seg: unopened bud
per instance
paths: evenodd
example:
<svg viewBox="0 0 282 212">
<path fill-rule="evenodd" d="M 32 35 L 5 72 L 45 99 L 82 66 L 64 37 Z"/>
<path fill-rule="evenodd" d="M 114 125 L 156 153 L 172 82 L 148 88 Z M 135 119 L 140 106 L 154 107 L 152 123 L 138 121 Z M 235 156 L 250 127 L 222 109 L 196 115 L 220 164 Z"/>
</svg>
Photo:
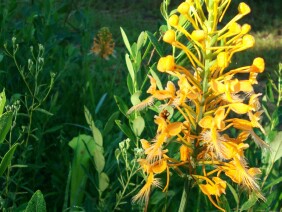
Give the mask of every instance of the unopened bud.
<svg viewBox="0 0 282 212">
<path fill-rule="evenodd" d="M 164 34 L 163 39 L 163 41 L 168 42 L 166 43 L 172 44 L 175 40 L 176 34 L 175 36 L 175 31 L 171 30 L 169 30 Z"/>
<path fill-rule="evenodd" d="M 190 4 L 188 2 L 184 2 L 180 4 L 177 9 L 180 14 L 185 14 L 189 13 L 190 8 Z"/>
<path fill-rule="evenodd" d="M 194 41 L 195 40 L 200 42 L 204 40 L 205 40 L 206 36 L 206 32 L 205 34 L 204 30 L 194 30 L 191 35 Z"/>
<path fill-rule="evenodd" d="M 223 68 L 225 68 L 229 65 L 228 60 L 228 54 L 225 52 L 220 52 L 217 56 L 217 63 L 218 67 Z"/>
<path fill-rule="evenodd" d="M 173 15 L 169 18 L 168 23 L 172 26 L 177 26 L 179 22 L 179 17 L 178 16 L 174 14 L 175 15 Z"/>
<path fill-rule="evenodd" d="M 259 57 L 255 58 L 251 67 L 251 72 L 262 73 L 264 71 L 265 67 L 265 63 L 263 58 Z"/>
<path fill-rule="evenodd" d="M 246 33 L 250 32 L 251 28 L 252 27 L 248 24 L 244 24 L 242 27 L 242 32 L 240 33 L 244 34 L 248 34 Z"/>
<path fill-rule="evenodd" d="M 170 70 L 170 71 L 175 69 L 175 64 L 174 57 L 172 55 L 168 55 L 168 56 L 160 58 L 160 60 L 158 62 L 157 69 L 161 72 L 165 72 Z"/>
<path fill-rule="evenodd" d="M 251 11 L 250 7 L 245 3 L 243 2 L 241 2 L 238 7 L 239 14 L 244 15 L 246 15 L 250 13 Z"/>
<path fill-rule="evenodd" d="M 243 42 L 243 46 L 248 47 L 246 48 L 250 48 L 254 46 L 255 42 L 255 40 L 253 36 L 249 34 L 248 34 L 243 37 L 243 41 L 241 42 Z"/>
</svg>

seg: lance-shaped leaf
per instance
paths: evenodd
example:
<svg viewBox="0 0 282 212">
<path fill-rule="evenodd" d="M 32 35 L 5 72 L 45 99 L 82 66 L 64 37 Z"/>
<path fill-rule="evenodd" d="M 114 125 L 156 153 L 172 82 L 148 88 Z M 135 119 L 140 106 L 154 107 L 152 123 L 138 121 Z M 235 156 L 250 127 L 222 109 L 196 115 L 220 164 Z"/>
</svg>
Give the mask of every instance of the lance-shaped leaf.
<svg viewBox="0 0 282 212">
<path fill-rule="evenodd" d="M 44 199 L 44 197 L 40 190 L 37 190 L 32 196 L 28 203 L 28 204 L 25 210 L 23 211 L 26 212 L 46 212 L 46 203 Z"/>
<path fill-rule="evenodd" d="M 0 176 L 2 176 L 6 169 L 10 164 L 13 156 L 16 149 L 19 144 L 17 143 L 13 145 L 6 153 L 2 159 L 0 166 Z"/>
<path fill-rule="evenodd" d="M 9 112 L 6 112 L 0 116 L 0 145 L 4 140 L 11 127 L 12 123 L 13 113 L 12 111 L 7 111 Z"/>
</svg>

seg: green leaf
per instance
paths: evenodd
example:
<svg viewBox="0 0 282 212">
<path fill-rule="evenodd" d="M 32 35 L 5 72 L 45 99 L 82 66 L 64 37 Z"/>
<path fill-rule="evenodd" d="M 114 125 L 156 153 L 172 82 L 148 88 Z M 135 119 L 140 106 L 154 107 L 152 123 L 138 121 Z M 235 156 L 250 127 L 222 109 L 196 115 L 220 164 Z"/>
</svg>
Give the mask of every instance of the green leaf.
<svg viewBox="0 0 282 212">
<path fill-rule="evenodd" d="M 128 107 L 122 99 L 118 96 L 114 96 L 115 100 L 120 111 L 126 116 L 128 116 L 126 114 L 128 110 Z"/>
<path fill-rule="evenodd" d="M 144 119 L 140 116 L 139 116 L 135 118 L 133 122 L 133 130 L 135 134 L 135 135 L 140 136 L 143 131 L 145 127 L 145 123 Z"/>
<path fill-rule="evenodd" d="M 127 75 L 127 79 L 126 77 L 127 81 L 127 86 L 130 94 L 132 95 L 134 91 L 134 85 L 132 79 L 130 75 Z"/>
<path fill-rule="evenodd" d="M 163 87 L 161 81 L 155 71 L 151 68 L 149 70 L 151 74 L 156 81 L 157 86 L 159 90 L 163 90 Z"/>
<path fill-rule="evenodd" d="M 103 134 L 104 136 L 108 134 L 112 129 L 114 125 L 115 121 L 118 117 L 119 115 L 119 111 L 117 111 L 113 113 L 110 117 L 105 125 L 103 132 Z"/>
<path fill-rule="evenodd" d="M 126 35 L 126 34 L 122 28 L 120 27 L 121 32 L 123 40 L 124 43 L 127 49 L 130 54 L 131 55 L 132 55 L 132 51 L 130 45 L 130 44 Z"/>
<path fill-rule="evenodd" d="M 266 88 L 266 94 L 267 96 L 269 101 L 273 103 L 275 102 L 275 100 L 272 87 L 271 83 L 267 83 Z"/>
<path fill-rule="evenodd" d="M 100 110 L 100 109 L 104 102 L 107 96 L 107 93 L 103 94 L 103 95 L 100 99 L 97 105 L 95 110 L 95 114 L 97 114 Z"/>
<path fill-rule="evenodd" d="M 148 36 L 148 37 L 155 48 L 158 54 L 162 57 L 164 55 L 163 52 L 161 45 L 160 45 L 158 40 L 157 39 L 151 32 L 147 31 L 146 32 Z"/>
<path fill-rule="evenodd" d="M 239 198 L 238 193 L 228 182 L 227 185 L 233 196 L 237 205 L 239 204 Z"/>
<path fill-rule="evenodd" d="M 79 166 L 84 165 L 82 166 L 86 167 L 91 155 L 94 156 L 94 152 L 91 152 L 91 150 L 96 149 L 96 146 L 93 137 L 88 135 L 82 134 L 76 137 L 75 137 L 68 143 L 70 147 L 74 150 L 75 154 L 74 156 L 77 161 L 79 164 Z M 87 149 L 90 150 L 90 155 L 87 150 Z"/>
<path fill-rule="evenodd" d="M 135 140 L 135 136 L 132 131 L 126 124 L 120 122 L 122 121 L 119 120 L 117 120 L 115 121 L 118 126 L 127 137 L 131 139 L 130 140 L 134 141 Z"/>
<path fill-rule="evenodd" d="M 43 194 L 42 194 L 40 190 L 37 190 L 32 196 L 28 203 L 28 204 L 25 210 L 23 211 L 28 212 L 46 212 L 46 205 Z"/>
<path fill-rule="evenodd" d="M 139 98 L 142 93 L 141 91 L 138 91 L 134 93 L 131 97 L 131 103 L 134 105 L 136 105 L 140 103 L 141 102 Z"/>
<path fill-rule="evenodd" d="M 44 109 L 40 108 L 37 108 L 34 110 L 40 112 L 49 116 L 53 116 L 54 114 Z"/>
<path fill-rule="evenodd" d="M 278 132 L 276 136 L 272 142 L 270 144 L 271 156 L 273 164 L 274 163 L 279 159 L 282 157 L 282 131 L 281 131 L 279 132 Z"/>
<path fill-rule="evenodd" d="M 146 39 L 147 37 L 145 32 L 141 32 L 138 38 L 137 43 L 137 52 L 143 47 L 146 42 Z"/>
<path fill-rule="evenodd" d="M 2 176 L 6 169 L 10 164 L 13 156 L 16 149 L 19 144 L 17 143 L 13 145 L 6 153 L 2 159 L 0 166 L 0 176 Z"/>
<path fill-rule="evenodd" d="M 81 205 L 84 197 L 84 192 L 86 184 L 87 178 L 85 171 L 89 168 L 89 164 L 91 156 L 93 156 L 94 157 L 94 161 L 95 163 L 95 155 L 96 153 L 101 151 L 99 146 L 95 144 L 94 140 L 92 136 L 82 134 L 76 137 L 75 137 L 69 142 L 69 146 L 74 150 L 74 155 L 72 163 L 71 172 L 71 183 L 70 202 L 71 206 L 76 205 Z"/>
<path fill-rule="evenodd" d="M 125 59 L 127 67 L 128 70 L 131 78 L 134 84 L 135 80 L 135 72 L 133 66 L 133 65 L 130 58 L 128 54 L 126 54 L 125 57 Z"/>
<path fill-rule="evenodd" d="M 95 125 L 92 117 L 90 112 L 89 111 L 85 105 L 84 107 L 84 111 L 86 120 L 92 132 L 92 133 L 95 143 L 102 147 L 103 145 L 103 138 L 101 133 L 97 127 Z"/>
<path fill-rule="evenodd" d="M 99 177 L 99 188 L 102 193 L 104 191 L 108 188 L 109 184 L 109 178 L 107 174 L 103 172 L 102 172 Z"/>
<path fill-rule="evenodd" d="M 249 195 L 249 199 L 241 206 L 240 211 L 248 210 L 249 209 L 254 206 L 258 199 L 258 198 L 255 194 L 254 192 Z"/>
<path fill-rule="evenodd" d="M 282 182 L 282 176 L 274 180 L 271 180 L 271 182 L 263 188 L 263 191 L 265 191 L 271 187 L 274 186 L 279 183 Z"/>
<path fill-rule="evenodd" d="M 225 195 L 221 195 L 220 198 L 220 202 L 219 206 L 220 206 L 226 210 L 227 212 L 231 212 L 231 210 L 228 199 L 227 198 Z"/>
<path fill-rule="evenodd" d="M 0 94 L 0 115 L 2 115 L 6 102 L 6 98 L 5 91 L 4 89 Z"/>
<path fill-rule="evenodd" d="M 9 112 L 6 112 L 0 116 L 0 144 L 3 143 L 4 140 L 11 127 L 12 123 L 13 113 L 12 111 L 7 111 Z"/>
<path fill-rule="evenodd" d="M 100 148 L 96 148 L 98 147 L 94 148 L 94 159 L 95 167 L 98 173 L 101 173 L 103 170 L 105 166 L 105 159 L 103 154 L 103 150 Z"/>
</svg>

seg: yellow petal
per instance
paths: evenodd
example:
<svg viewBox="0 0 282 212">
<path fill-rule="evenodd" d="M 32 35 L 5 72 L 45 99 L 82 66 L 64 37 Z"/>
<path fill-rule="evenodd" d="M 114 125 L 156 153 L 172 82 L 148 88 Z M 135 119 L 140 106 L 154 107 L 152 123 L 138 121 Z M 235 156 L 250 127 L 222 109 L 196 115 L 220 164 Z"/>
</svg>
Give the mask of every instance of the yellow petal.
<svg viewBox="0 0 282 212">
<path fill-rule="evenodd" d="M 182 129 L 183 124 L 180 122 L 176 122 L 169 124 L 167 127 L 167 131 L 170 136 L 174 136 L 180 133 Z"/>
<path fill-rule="evenodd" d="M 180 160 L 183 161 L 187 161 L 189 158 L 192 152 L 192 150 L 188 147 L 185 145 L 181 145 L 180 148 Z"/>
<path fill-rule="evenodd" d="M 218 93 L 220 93 L 220 94 L 225 92 L 226 88 L 225 90 L 225 86 L 224 84 L 220 82 L 215 80 L 211 80 L 210 84 L 211 82 L 211 88 Z"/>
<path fill-rule="evenodd" d="M 143 149 L 145 150 L 149 148 L 151 145 L 148 141 L 144 139 L 140 139 L 141 144 Z"/>
<path fill-rule="evenodd" d="M 252 82 L 248 80 L 241 80 L 243 81 L 239 81 L 240 89 L 240 91 L 246 92 L 250 93 L 254 91 L 253 90 Z"/>
<path fill-rule="evenodd" d="M 203 184 L 199 185 L 199 186 L 202 192 L 206 195 L 214 195 L 216 194 L 216 190 L 215 187 L 214 187 L 209 184 Z"/>
<path fill-rule="evenodd" d="M 203 128 L 212 128 L 213 126 L 213 117 L 209 116 L 206 116 L 199 121 L 199 125 Z"/>
<path fill-rule="evenodd" d="M 238 114 L 245 114 L 254 108 L 252 108 L 252 107 L 246 104 L 242 103 L 231 103 L 233 104 L 229 104 L 229 108 L 233 111 Z"/>
<path fill-rule="evenodd" d="M 162 160 L 158 162 L 157 161 L 156 165 L 155 165 L 151 167 L 153 172 L 153 173 L 157 174 L 162 173 L 165 169 L 166 171 L 167 166 L 167 162 L 166 160 Z"/>
</svg>

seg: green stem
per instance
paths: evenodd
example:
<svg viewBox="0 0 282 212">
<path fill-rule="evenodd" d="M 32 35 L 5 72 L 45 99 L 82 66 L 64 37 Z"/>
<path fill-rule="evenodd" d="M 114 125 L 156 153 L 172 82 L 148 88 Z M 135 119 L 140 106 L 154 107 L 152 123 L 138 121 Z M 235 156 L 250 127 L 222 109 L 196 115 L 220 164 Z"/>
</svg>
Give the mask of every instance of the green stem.
<svg viewBox="0 0 282 212">
<path fill-rule="evenodd" d="M 187 211 L 186 208 L 188 196 L 191 186 L 190 187 L 191 181 L 186 175 L 184 182 L 184 185 L 182 195 L 180 204 L 178 212 L 183 212 Z"/>
</svg>

